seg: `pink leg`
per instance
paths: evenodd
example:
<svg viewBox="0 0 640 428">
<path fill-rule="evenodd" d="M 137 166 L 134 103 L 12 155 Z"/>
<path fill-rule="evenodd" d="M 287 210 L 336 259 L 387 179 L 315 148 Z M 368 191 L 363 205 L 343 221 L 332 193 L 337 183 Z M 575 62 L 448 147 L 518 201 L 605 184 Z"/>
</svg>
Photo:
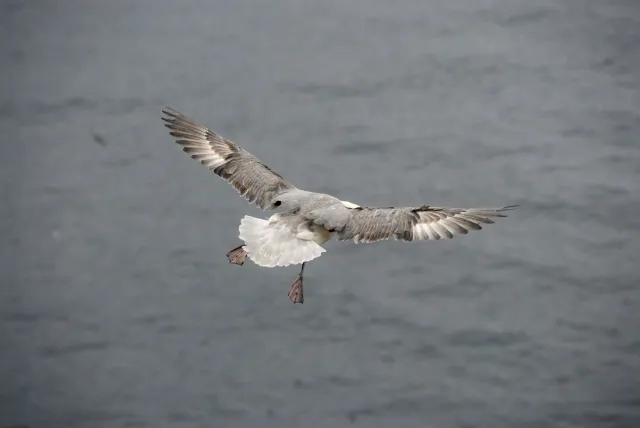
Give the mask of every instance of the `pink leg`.
<svg viewBox="0 0 640 428">
<path fill-rule="evenodd" d="M 229 251 L 226 255 L 228 259 L 231 264 L 236 264 L 241 266 L 244 264 L 247 254 L 242 245 L 241 245 Z"/>
<path fill-rule="evenodd" d="M 302 267 L 297 279 L 292 284 L 289 291 L 288 296 L 293 303 L 297 303 L 304 304 L 303 287 L 303 273 L 306 262 L 302 264 Z"/>
</svg>

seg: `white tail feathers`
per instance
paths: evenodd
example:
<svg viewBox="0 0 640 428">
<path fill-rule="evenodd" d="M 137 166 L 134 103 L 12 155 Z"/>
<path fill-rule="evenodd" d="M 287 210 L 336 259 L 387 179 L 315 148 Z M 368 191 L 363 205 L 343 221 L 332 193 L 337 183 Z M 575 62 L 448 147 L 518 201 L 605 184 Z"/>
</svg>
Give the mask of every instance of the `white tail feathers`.
<svg viewBox="0 0 640 428">
<path fill-rule="evenodd" d="M 245 242 L 244 248 L 249 258 L 257 264 L 264 267 L 286 266 L 306 262 L 318 257 L 326 250 L 311 240 L 298 239 L 297 232 L 291 230 L 287 224 L 275 222 L 269 223 L 269 221 L 245 215 L 241 221 L 239 229 L 239 238 Z"/>
<path fill-rule="evenodd" d="M 247 246 L 251 243 L 255 244 L 259 238 L 265 234 L 265 232 L 268 228 L 268 220 L 261 219 L 249 216 L 246 216 L 242 218 L 239 228 L 239 238 L 244 241 Z"/>
</svg>

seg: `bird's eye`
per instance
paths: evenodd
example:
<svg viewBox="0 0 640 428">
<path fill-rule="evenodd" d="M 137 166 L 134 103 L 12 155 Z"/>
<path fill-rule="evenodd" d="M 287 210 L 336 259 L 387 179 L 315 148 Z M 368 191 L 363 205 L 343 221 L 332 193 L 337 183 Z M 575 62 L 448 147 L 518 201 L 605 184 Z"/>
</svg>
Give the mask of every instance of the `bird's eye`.
<svg viewBox="0 0 640 428">
<path fill-rule="evenodd" d="M 279 200 L 275 202 L 274 205 L 275 206 L 277 207 L 281 205 L 281 200 L 280 202 Z"/>
</svg>

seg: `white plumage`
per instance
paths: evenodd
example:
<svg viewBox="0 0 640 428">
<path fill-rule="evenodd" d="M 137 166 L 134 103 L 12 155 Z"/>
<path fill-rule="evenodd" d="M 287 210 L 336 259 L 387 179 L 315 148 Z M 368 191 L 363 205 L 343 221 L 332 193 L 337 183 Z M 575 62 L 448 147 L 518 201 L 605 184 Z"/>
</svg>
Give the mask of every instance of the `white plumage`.
<svg viewBox="0 0 640 428">
<path fill-rule="evenodd" d="M 299 264 L 306 262 L 318 257 L 326 250 L 314 241 L 319 239 L 321 235 L 300 224 L 295 232 L 285 223 L 278 222 L 279 215 L 277 213 L 268 220 L 264 220 L 249 216 L 245 216 L 241 221 L 239 229 L 239 238 L 245 242 L 244 248 L 250 259 L 260 266 L 267 267 L 285 266 Z"/>
</svg>

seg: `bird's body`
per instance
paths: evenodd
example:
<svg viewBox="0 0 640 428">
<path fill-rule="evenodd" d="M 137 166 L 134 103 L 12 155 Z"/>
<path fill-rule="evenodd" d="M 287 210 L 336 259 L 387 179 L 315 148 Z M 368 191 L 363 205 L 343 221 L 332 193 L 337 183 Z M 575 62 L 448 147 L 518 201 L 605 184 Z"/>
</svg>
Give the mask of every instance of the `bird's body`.
<svg viewBox="0 0 640 428">
<path fill-rule="evenodd" d="M 302 274 L 306 263 L 320 256 L 326 250 L 321 246 L 331 238 L 358 243 L 368 243 L 390 239 L 405 241 L 451 239 L 456 236 L 466 234 L 471 230 L 481 230 L 483 224 L 493 224 L 492 217 L 506 217 L 505 212 L 516 207 L 462 209 L 426 206 L 397 208 L 376 208 L 362 207 L 327 194 L 306 191 L 297 188 L 244 149 L 172 109 L 167 108 L 163 119 L 178 143 L 183 146 L 183 150 L 221 177 L 231 183 L 239 193 L 265 211 L 278 209 L 283 211 L 265 219 L 246 216 L 242 219 L 239 228 L 239 237 L 245 244 L 226 253 L 231 263 L 242 265 L 246 256 L 261 267 L 271 267 L 303 264 L 298 280 L 293 283 L 288 297 L 295 303 L 303 303 Z"/>
</svg>

